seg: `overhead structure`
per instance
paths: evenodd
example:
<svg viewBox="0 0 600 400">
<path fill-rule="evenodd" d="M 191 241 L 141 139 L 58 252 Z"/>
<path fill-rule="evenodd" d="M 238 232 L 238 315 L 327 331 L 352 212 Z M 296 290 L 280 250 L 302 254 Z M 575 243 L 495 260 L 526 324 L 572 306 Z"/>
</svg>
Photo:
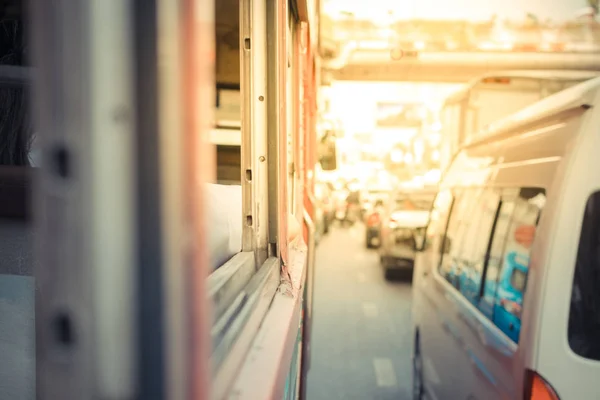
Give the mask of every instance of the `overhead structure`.
<svg viewBox="0 0 600 400">
<path fill-rule="evenodd" d="M 590 53 L 557 53 L 482 52 L 436 52 L 410 53 L 399 59 L 393 59 L 391 49 L 361 49 L 355 45 L 349 45 L 349 51 L 339 53 L 341 57 L 322 63 L 326 80 L 386 81 L 435 82 L 458 83 L 468 82 L 475 77 L 492 71 L 521 69 L 534 70 L 600 70 L 600 54 Z"/>
</svg>

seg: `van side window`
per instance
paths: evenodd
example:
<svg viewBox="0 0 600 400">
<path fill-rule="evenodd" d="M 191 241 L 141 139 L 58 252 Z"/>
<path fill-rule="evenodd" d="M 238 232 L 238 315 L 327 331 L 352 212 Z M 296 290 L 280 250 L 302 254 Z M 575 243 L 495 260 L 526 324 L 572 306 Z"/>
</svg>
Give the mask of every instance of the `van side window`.
<svg viewBox="0 0 600 400">
<path fill-rule="evenodd" d="M 465 231 L 461 239 L 461 250 L 457 257 L 460 267 L 460 274 L 458 278 L 458 288 L 463 295 L 474 305 L 478 305 L 482 278 L 487 253 L 494 226 L 494 222 L 500 201 L 500 196 L 498 192 L 492 189 L 487 189 L 480 194 L 474 206 L 470 211 L 470 216 L 467 220 Z"/>
<path fill-rule="evenodd" d="M 473 304 L 478 304 L 482 277 L 488 248 L 500 199 L 500 195 L 492 189 L 471 189 L 463 191 L 462 196 L 463 208 L 455 214 L 453 210 L 447 236 L 453 244 L 442 265 L 445 278 L 466 298 Z"/>
<path fill-rule="evenodd" d="M 580 238 L 573 281 L 568 330 L 568 337 L 569 345 L 574 352 L 582 357 L 596 361 L 600 360 L 600 343 L 597 339 L 600 335 L 600 191 L 592 194 L 587 201 Z"/>
<path fill-rule="evenodd" d="M 441 240 L 443 239 L 447 224 L 449 213 L 453 202 L 452 193 L 447 190 L 438 193 L 434 201 L 432 209 L 429 217 L 429 221 L 426 232 L 425 246 L 428 248 L 432 248 L 434 252 L 438 253 L 440 248 L 442 247 Z"/>
<path fill-rule="evenodd" d="M 504 196 L 490 252 L 490 259 L 485 280 L 484 294 L 480 306 L 481 311 L 492 320 L 497 327 L 516 343 L 518 343 L 520 333 L 523 302 L 529 268 L 529 259 L 539 217 L 546 198 L 544 189 L 532 188 L 520 188 L 516 196 L 510 194 Z M 507 218 L 510 214 L 510 222 L 506 225 Z"/>
<path fill-rule="evenodd" d="M 462 244 L 461 239 L 465 230 L 468 226 L 476 199 L 481 190 L 473 190 L 459 189 L 454 192 L 454 202 L 449 219 L 447 227 L 439 270 L 440 274 L 458 289 L 459 287 L 458 278 L 460 274 L 459 270 L 460 268 L 457 258 L 461 251 Z"/>
<path fill-rule="evenodd" d="M 499 210 L 493 237 L 489 253 L 484 282 L 484 288 L 479 307 L 481 311 L 488 319 L 493 320 L 493 315 L 494 302 L 496 294 L 497 281 L 502 263 L 502 259 L 513 212 L 515 207 L 514 196 L 511 200 L 504 197 Z"/>
</svg>

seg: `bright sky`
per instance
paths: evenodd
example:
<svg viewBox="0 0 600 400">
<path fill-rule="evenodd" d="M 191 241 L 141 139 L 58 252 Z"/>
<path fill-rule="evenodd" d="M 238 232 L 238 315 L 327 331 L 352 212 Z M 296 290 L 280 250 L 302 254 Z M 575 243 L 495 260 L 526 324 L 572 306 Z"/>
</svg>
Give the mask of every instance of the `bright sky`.
<svg viewBox="0 0 600 400">
<path fill-rule="evenodd" d="M 526 13 L 530 12 L 542 19 L 549 18 L 556 20 L 572 19 L 576 11 L 588 5 L 585 0 L 446 0 L 324 0 L 323 7 L 325 12 L 334 16 L 341 11 L 353 12 L 355 15 L 371 19 L 385 18 L 389 10 L 393 10 L 396 19 L 407 19 L 411 18 L 428 19 L 458 19 L 487 20 L 491 15 L 496 14 L 500 17 L 517 18 L 523 18 Z"/>
<path fill-rule="evenodd" d="M 331 112 L 334 117 L 341 120 L 348 132 L 358 133 L 363 132 L 372 132 L 375 122 L 378 102 L 406 102 L 410 103 L 419 102 L 428 103 L 432 105 L 438 104 L 450 94 L 459 89 L 463 85 L 449 84 L 425 84 L 385 82 L 363 82 L 335 81 L 328 90 L 331 101 Z"/>
</svg>

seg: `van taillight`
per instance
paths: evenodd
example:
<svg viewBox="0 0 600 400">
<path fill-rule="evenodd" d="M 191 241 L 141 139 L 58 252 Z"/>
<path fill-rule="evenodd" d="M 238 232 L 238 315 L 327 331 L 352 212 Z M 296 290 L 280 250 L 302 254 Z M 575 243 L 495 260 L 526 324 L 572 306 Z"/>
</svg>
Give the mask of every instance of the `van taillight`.
<svg viewBox="0 0 600 400">
<path fill-rule="evenodd" d="M 560 399 L 551 385 L 547 382 L 537 373 L 534 371 L 528 370 L 526 371 L 525 390 L 525 394 L 524 399 L 527 400 L 560 400 Z"/>
</svg>

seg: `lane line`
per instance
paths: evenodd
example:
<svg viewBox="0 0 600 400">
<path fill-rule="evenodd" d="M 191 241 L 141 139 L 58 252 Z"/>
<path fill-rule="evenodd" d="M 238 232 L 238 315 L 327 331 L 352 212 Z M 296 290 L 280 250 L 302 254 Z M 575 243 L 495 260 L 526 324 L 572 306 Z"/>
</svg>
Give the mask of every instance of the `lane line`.
<svg viewBox="0 0 600 400">
<path fill-rule="evenodd" d="M 374 358 L 373 361 L 377 385 L 380 387 L 393 387 L 397 386 L 397 379 L 395 371 L 392 362 L 389 358 Z"/>
<path fill-rule="evenodd" d="M 362 304 L 362 306 L 364 315 L 368 318 L 374 318 L 378 316 L 378 309 L 377 307 L 374 303 L 366 302 Z"/>
</svg>

